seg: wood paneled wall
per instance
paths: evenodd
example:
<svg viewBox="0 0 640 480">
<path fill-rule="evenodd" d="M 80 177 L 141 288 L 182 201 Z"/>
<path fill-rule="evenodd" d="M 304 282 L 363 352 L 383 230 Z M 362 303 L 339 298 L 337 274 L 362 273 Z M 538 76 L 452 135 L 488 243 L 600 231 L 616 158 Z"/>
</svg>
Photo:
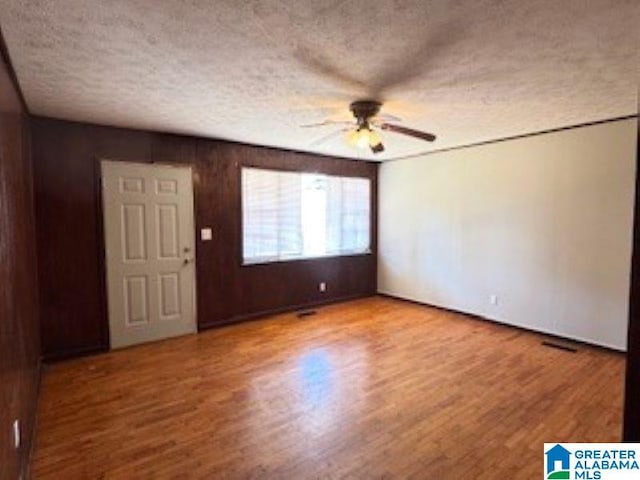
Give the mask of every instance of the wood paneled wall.
<svg viewBox="0 0 640 480">
<path fill-rule="evenodd" d="M 640 442 L 640 121 L 638 123 L 636 150 L 636 185 L 634 215 L 633 247 L 629 304 L 629 321 L 627 341 L 627 356 L 625 392 L 623 439 L 628 442 Z"/>
<path fill-rule="evenodd" d="M 163 162 L 189 164 L 193 167 L 196 216 L 196 228 L 212 227 L 214 240 L 206 242 L 197 241 L 197 309 L 199 329 L 206 328 L 274 312 L 342 299 L 374 294 L 376 290 L 377 165 L 360 161 L 345 160 L 205 139 L 76 123 L 35 117 L 32 122 L 34 160 L 43 350 L 46 357 L 59 357 L 108 348 L 108 321 L 106 312 L 98 160 L 103 159 L 142 162 Z M 243 165 L 259 166 L 369 177 L 374 185 L 372 198 L 374 254 L 368 255 L 306 260 L 241 267 L 240 182 L 239 167 Z M 327 293 L 318 292 L 319 281 L 327 281 Z"/>
<path fill-rule="evenodd" d="M 32 180 L 27 113 L 12 77 L 6 52 L 0 34 L 0 307 L 0 479 L 15 479 L 26 475 L 35 415 L 39 375 L 40 344 L 38 330 L 38 296 L 37 289 Z M 20 421 L 22 442 L 17 451 L 14 445 L 12 430 L 15 418 Z"/>
</svg>

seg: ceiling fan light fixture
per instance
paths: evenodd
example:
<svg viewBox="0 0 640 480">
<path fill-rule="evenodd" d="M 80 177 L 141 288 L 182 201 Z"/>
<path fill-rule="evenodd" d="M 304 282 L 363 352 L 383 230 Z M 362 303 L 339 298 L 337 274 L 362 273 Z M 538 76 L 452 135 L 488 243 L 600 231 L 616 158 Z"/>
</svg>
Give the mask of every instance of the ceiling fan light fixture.
<svg viewBox="0 0 640 480">
<path fill-rule="evenodd" d="M 346 135 L 346 141 L 348 145 L 352 147 L 356 147 L 357 146 L 358 138 L 358 130 L 356 129 L 349 129 Z"/>
<path fill-rule="evenodd" d="M 357 148 L 361 149 L 365 149 L 369 147 L 370 138 L 371 132 L 368 128 L 364 127 L 359 127 L 349 131 L 347 136 L 347 140 L 350 145 Z"/>
<path fill-rule="evenodd" d="M 371 149 L 372 153 L 377 154 L 382 152 L 386 149 L 384 149 L 384 145 L 381 143 L 379 143 L 375 145 L 371 145 Z"/>
<path fill-rule="evenodd" d="M 372 148 L 376 147 L 378 145 L 382 144 L 382 140 L 381 135 L 377 132 L 373 130 L 370 130 L 368 141 L 368 146 Z"/>
<path fill-rule="evenodd" d="M 364 150 L 370 149 L 373 154 L 378 154 L 386 150 L 379 130 L 390 131 L 394 133 L 411 137 L 425 141 L 432 142 L 437 138 L 433 134 L 417 130 L 393 123 L 388 123 L 384 118 L 390 118 L 392 122 L 402 122 L 399 118 L 387 115 L 379 115 L 381 103 L 373 100 L 361 100 L 353 102 L 350 106 L 350 109 L 355 119 L 356 125 L 345 128 L 334 133 L 339 134 L 346 131 L 345 139 L 347 144 L 352 147 Z M 333 121 L 330 120 L 309 126 L 322 126 L 330 124 L 351 124 L 351 121 Z"/>
<path fill-rule="evenodd" d="M 382 143 L 381 136 L 374 130 L 367 126 L 362 126 L 349 132 L 347 136 L 347 140 L 350 145 L 359 149 L 365 150 L 370 148 L 372 149 Z"/>
<path fill-rule="evenodd" d="M 361 128 L 358 130 L 357 147 L 361 149 L 365 149 L 368 148 L 370 142 L 371 132 L 369 129 L 365 128 Z"/>
</svg>

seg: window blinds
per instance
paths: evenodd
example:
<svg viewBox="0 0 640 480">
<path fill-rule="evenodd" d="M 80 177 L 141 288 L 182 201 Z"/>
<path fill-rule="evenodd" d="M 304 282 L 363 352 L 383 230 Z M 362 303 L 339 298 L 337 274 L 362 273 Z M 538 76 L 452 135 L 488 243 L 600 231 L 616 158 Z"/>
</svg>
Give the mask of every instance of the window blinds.
<svg viewBox="0 0 640 480">
<path fill-rule="evenodd" d="M 242 190 L 243 263 L 259 263 L 333 255 L 344 255 L 370 252 L 370 182 L 367 178 L 333 176 L 252 168 L 242 168 Z"/>
</svg>

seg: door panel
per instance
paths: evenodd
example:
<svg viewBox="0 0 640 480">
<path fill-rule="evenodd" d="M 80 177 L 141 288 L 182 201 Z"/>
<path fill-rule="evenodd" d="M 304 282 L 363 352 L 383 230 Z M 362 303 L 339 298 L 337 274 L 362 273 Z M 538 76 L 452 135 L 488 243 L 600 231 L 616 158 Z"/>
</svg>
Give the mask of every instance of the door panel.
<svg viewBox="0 0 640 480">
<path fill-rule="evenodd" d="M 178 234 L 179 230 L 178 225 L 178 221 L 177 206 L 174 204 L 170 205 L 165 204 L 157 206 L 157 226 L 158 230 L 157 234 L 159 241 L 159 254 L 161 259 L 174 259 L 179 257 L 178 247 Z"/>
<path fill-rule="evenodd" d="M 129 325 L 144 323 L 148 323 L 148 307 L 147 282 L 145 276 L 129 276 L 124 279 L 125 285 L 124 309 L 126 314 L 125 323 Z"/>
<path fill-rule="evenodd" d="M 161 308 L 161 318 L 165 319 L 172 318 L 180 314 L 180 299 L 179 276 L 179 272 L 174 273 L 160 274 L 160 294 L 161 298 L 160 302 Z"/>
<path fill-rule="evenodd" d="M 145 204 L 123 204 L 122 209 L 123 243 L 124 261 L 133 261 L 146 260 L 145 217 Z"/>
<path fill-rule="evenodd" d="M 177 194 L 177 183 L 175 180 L 167 179 L 160 179 L 156 181 L 156 192 L 159 194 Z"/>
<path fill-rule="evenodd" d="M 123 193 L 127 192 L 134 193 L 144 193 L 144 179 L 138 178 L 122 177 L 120 180 L 120 192 Z"/>
<path fill-rule="evenodd" d="M 195 248 L 192 175 L 191 168 L 102 161 L 104 218 L 109 316 L 112 349 L 120 347 L 188 333 L 196 332 L 195 305 Z"/>
</svg>

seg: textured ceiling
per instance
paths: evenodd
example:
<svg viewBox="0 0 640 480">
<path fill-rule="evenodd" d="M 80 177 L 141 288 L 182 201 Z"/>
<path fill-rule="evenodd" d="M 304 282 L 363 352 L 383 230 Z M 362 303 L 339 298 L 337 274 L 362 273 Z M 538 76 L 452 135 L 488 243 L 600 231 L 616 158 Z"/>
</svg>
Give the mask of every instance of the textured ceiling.
<svg viewBox="0 0 640 480">
<path fill-rule="evenodd" d="M 219 138 L 355 158 L 374 158 L 347 147 L 340 135 L 319 145 L 316 140 L 336 130 L 334 126 L 306 130 L 299 125 L 348 116 L 347 105 L 354 99 L 374 96 L 385 102 L 384 111 L 402 118 L 405 125 L 438 134 L 437 142 L 430 144 L 385 131 L 386 152 L 377 160 L 637 113 L 637 99 L 640 34 L 640 3 L 636 0 L 459 0 L 440 1 L 236 0 L 199 1 L 177 0 L 0 0 L 0 24 L 24 95 L 32 113 L 66 119 Z"/>
</svg>

